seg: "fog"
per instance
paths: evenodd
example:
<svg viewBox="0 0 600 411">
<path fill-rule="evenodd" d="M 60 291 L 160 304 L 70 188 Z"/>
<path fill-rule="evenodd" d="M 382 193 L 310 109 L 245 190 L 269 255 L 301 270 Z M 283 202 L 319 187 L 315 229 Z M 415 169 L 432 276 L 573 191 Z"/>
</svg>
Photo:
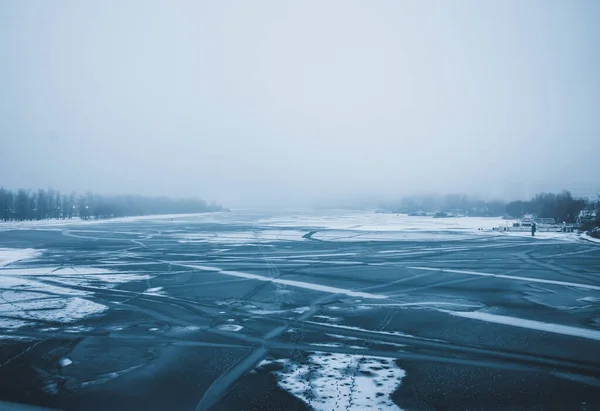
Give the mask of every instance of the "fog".
<svg viewBox="0 0 600 411">
<path fill-rule="evenodd" d="M 465 192 L 487 197 L 512 198 L 543 190 L 572 189 L 576 195 L 592 194 L 600 190 L 600 11 L 600 2 L 590 1 L 297 1 L 18 1 L 4 1 L 0 7 L 0 185 L 7 187 L 53 187 L 60 190 L 91 190 L 108 194 L 129 193 L 183 197 L 198 196 L 230 206 L 292 206 L 376 198 L 387 199 L 420 192 Z"/>
</svg>

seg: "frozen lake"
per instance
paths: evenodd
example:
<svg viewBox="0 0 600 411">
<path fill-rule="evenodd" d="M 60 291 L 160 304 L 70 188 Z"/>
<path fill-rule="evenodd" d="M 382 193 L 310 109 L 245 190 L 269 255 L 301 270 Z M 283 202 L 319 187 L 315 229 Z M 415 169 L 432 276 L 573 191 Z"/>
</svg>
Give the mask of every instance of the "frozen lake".
<svg viewBox="0 0 600 411">
<path fill-rule="evenodd" d="M 539 233 L 536 237 L 490 230 L 504 222 L 496 218 L 434 218 L 360 212 L 297 212 L 274 214 L 240 212 L 120 219 L 105 221 L 60 221 L 0 225 L 0 400 L 71 410 L 122 410 L 284 410 L 367 410 L 488 409 L 492 404 L 498 409 L 600 409 L 600 246 L 568 233 Z"/>
</svg>

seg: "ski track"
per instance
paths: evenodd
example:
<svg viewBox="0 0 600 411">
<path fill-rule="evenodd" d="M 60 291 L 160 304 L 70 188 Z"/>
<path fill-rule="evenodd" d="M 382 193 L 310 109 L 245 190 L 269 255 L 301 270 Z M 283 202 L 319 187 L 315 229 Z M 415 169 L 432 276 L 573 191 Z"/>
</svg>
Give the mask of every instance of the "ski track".
<svg viewBox="0 0 600 411">
<path fill-rule="evenodd" d="M 600 331 L 596 330 L 543 322 L 514 317 L 492 314 L 484 312 L 469 312 L 443 311 L 454 316 L 505 325 L 515 327 L 519 327 L 534 330 L 570 336 L 583 338 L 600 341 Z"/>
<path fill-rule="evenodd" d="M 408 269 L 445 272 L 486 277 L 492 277 L 519 281 L 540 283 L 558 285 L 600 291 L 600 286 L 585 284 L 552 280 L 529 277 L 524 277 L 500 274 L 485 273 L 476 271 L 451 269 L 414 266 L 409 266 Z"/>
</svg>

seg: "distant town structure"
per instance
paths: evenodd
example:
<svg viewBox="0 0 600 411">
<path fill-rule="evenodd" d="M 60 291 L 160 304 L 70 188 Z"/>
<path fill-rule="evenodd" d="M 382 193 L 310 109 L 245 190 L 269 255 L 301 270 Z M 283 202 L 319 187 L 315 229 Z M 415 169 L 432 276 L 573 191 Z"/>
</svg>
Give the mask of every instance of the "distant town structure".
<svg viewBox="0 0 600 411">
<path fill-rule="evenodd" d="M 583 209 L 585 210 L 581 210 L 577 218 L 577 223 L 580 224 L 596 220 L 598 216 L 597 214 L 597 210 L 593 209 Z"/>
<path fill-rule="evenodd" d="M 531 227 L 534 222 L 534 215 L 532 214 L 524 214 L 520 221 L 520 226 L 527 227 Z"/>
</svg>

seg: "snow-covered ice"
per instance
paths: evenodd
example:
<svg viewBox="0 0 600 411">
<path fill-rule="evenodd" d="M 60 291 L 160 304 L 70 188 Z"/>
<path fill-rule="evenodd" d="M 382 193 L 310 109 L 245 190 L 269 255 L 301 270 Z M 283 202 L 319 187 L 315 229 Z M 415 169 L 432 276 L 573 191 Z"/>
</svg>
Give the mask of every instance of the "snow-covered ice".
<svg viewBox="0 0 600 411">
<path fill-rule="evenodd" d="M 315 230 L 322 229 L 338 230 L 373 231 L 431 230 L 450 229 L 461 229 L 476 230 L 480 228 L 491 229 L 506 220 L 495 217 L 472 217 L 450 218 L 415 217 L 403 214 L 364 212 L 337 212 L 331 211 L 329 215 L 312 215 L 304 213 L 293 216 L 285 216 L 265 218 L 258 221 L 258 224 L 279 227 L 308 227 Z"/>
<path fill-rule="evenodd" d="M 401 410 L 398 406 L 390 400 L 390 396 L 400 385 L 405 375 L 405 371 L 398 367 L 392 359 L 380 357 L 333 353 L 317 352 L 308 356 L 305 362 L 301 363 L 289 360 L 263 361 L 258 367 L 262 367 L 272 362 L 282 365 L 282 370 L 274 372 L 278 380 L 278 385 L 304 402 L 315 411 L 326 410 Z"/>
<path fill-rule="evenodd" d="M 85 220 L 76 218 L 70 219 L 51 219 L 47 220 L 19 221 L 0 222 L 0 231 L 17 230 L 25 230 L 42 228 L 43 229 L 62 229 L 66 227 L 76 227 L 91 226 L 101 224 L 119 224 L 138 221 L 159 222 L 165 222 L 173 220 L 179 222 L 184 222 L 188 219 L 195 221 L 209 221 L 217 219 L 225 213 L 219 212 L 214 212 L 212 213 L 175 214 L 121 217 L 116 218 L 95 220 Z"/>
<path fill-rule="evenodd" d="M 32 259 L 37 257 L 41 254 L 41 250 L 29 249 L 0 248 L 0 267 L 5 267 L 13 263 L 21 260 Z"/>
<path fill-rule="evenodd" d="M 146 280 L 151 278 L 149 275 L 132 272 L 119 272 L 104 268 L 80 266 L 67 267 L 45 266 L 40 266 L 36 267 L 16 268 L 0 268 L 0 283 L 2 276 L 46 277 L 50 280 L 68 285 L 93 286 L 101 283 L 104 288 L 111 288 L 119 284 L 128 282 Z"/>
<path fill-rule="evenodd" d="M 65 297 L 60 298 L 48 298 L 32 301 L 16 302 L 0 299 L 0 315 L 28 321 L 43 321 L 65 323 L 70 323 L 75 322 L 89 316 L 101 313 L 109 309 L 105 306 L 79 297 Z"/>
</svg>

